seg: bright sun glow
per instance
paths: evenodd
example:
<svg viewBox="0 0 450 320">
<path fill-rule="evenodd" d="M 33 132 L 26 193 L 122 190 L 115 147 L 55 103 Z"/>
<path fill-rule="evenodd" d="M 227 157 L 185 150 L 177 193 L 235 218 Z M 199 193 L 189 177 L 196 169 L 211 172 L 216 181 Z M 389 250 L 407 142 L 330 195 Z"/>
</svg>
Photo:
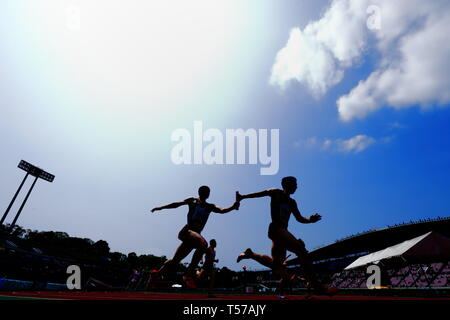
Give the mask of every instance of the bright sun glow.
<svg viewBox="0 0 450 320">
<path fill-rule="evenodd" d="M 60 2 L 48 1 L 45 7 L 41 1 L 29 13 L 29 26 L 34 34 L 39 34 L 39 42 L 30 37 L 35 55 L 38 50 L 42 65 L 52 66 L 53 70 L 45 70 L 57 74 L 65 83 L 60 85 L 81 99 L 80 107 L 94 107 L 100 112 L 106 111 L 119 113 L 145 110 L 155 116 L 171 107 L 180 108 L 180 102 L 194 101 L 197 95 L 208 88 L 210 79 L 220 72 L 230 53 L 238 45 L 239 23 L 237 2 L 201 0 L 189 1 L 178 0 L 160 1 L 130 1 L 124 6 L 121 1 L 70 1 Z M 215 85 L 221 82 L 216 80 Z"/>
</svg>

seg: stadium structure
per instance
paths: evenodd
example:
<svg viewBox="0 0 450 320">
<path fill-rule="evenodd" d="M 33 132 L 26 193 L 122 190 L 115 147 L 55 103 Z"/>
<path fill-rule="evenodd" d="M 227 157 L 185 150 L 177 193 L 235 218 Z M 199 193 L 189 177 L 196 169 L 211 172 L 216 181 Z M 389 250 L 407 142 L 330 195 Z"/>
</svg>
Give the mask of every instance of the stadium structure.
<svg viewBox="0 0 450 320">
<path fill-rule="evenodd" d="M 450 286 L 450 217 L 442 218 L 423 220 L 396 225 L 381 229 L 376 229 L 350 236 L 336 242 L 316 249 L 310 252 L 310 257 L 314 262 L 316 269 L 324 280 L 339 288 L 367 288 L 366 281 L 368 277 L 367 266 L 371 264 L 376 264 L 381 268 L 382 286 L 393 288 L 445 288 Z M 415 246 L 414 255 L 405 253 L 406 248 L 412 253 L 411 246 Z M 358 259 L 362 263 L 355 263 Z M 301 273 L 301 267 L 297 270 Z M 433 236 L 428 236 L 430 232 Z"/>
</svg>

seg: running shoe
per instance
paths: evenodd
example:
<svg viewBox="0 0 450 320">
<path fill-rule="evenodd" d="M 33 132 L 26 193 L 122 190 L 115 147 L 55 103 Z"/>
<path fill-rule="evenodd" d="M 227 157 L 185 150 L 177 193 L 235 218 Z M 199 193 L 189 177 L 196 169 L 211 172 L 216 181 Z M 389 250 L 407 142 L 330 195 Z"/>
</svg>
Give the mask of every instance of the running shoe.
<svg viewBox="0 0 450 320">
<path fill-rule="evenodd" d="M 237 263 L 238 263 L 243 259 L 248 257 L 252 252 L 253 251 L 249 248 L 246 249 L 246 250 L 237 257 Z"/>
</svg>

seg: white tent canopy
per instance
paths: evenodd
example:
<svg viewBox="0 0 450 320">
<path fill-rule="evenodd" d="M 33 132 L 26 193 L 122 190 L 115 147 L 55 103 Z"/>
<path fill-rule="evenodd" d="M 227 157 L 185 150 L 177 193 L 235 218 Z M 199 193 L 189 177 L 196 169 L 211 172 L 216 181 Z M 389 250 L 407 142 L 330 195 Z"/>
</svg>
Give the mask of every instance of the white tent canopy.
<svg viewBox="0 0 450 320">
<path fill-rule="evenodd" d="M 398 244 L 387 248 L 361 257 L 356 260 L 344 269 L 347 270 L 370 264 L 376 264 L 383 260 L 397 257 L 401 257 L 408 261 L 413 261 L 417 262 L 424 261 L 430 261 L 438 259 L 446 259 L 450 258 L 450 239 L 432 231 L 425 234 Z"/>
</svg>

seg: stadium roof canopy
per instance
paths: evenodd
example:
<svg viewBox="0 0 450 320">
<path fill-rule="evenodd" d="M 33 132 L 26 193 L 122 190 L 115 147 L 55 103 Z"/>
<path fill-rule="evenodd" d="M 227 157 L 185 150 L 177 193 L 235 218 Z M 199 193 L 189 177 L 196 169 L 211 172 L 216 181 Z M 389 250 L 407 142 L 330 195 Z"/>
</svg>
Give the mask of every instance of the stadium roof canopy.
<svg viewBox="0 0 450 320">
<path fill-rule="evenodd" d="M 430 262 L 435 262 L 439 260 L 450 258 L 450 239 L 435 232 L 428 232 L 428 233 L 412 239 L 402 242 L 398 244 L 370 254 L 360 257 L 344 269 L 347 270 L 356 268 L 370 264 L 376 264 L 382 261 L 400 258 L 409 262 L 421 263 Z"/>
<path fill-rule="evenodd" d="M 399 243 L 407 239 L 411 239 L 432 231 L 438 232 L 442 235 L 450 238 L 450 217 L 411 223 L 399 225 L 378 230 L 374 230 L 346 238 L 331 244 L 314 250 L 310 252 L 310 257 L 313 261 L 317 261 L 342 258 L 347 256 L 356 255 L 365 255 L 369 253 L 381 250 Z"/>
</svg>

